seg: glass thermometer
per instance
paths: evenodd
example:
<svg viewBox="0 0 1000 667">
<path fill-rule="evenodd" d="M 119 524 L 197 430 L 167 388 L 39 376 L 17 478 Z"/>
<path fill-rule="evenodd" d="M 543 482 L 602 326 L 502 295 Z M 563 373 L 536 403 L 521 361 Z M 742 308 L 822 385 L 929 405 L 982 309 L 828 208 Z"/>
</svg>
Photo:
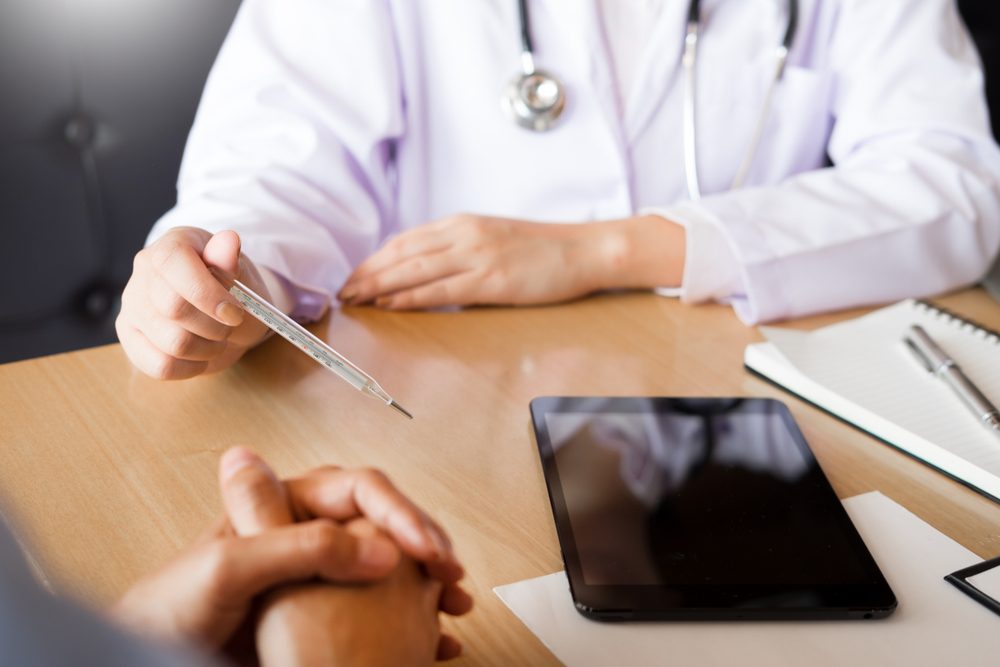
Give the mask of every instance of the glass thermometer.
<svg viewBox="0 0 1000 667">
<path fill-rule="evenodd" d="M 374 379 L 332 348 L 238 280 L 225 277 L 219 272 L 212 270 L 213 274 L 228 290 L 244 309 L 270 329 L 292 343 L 318 362 L 360 391 L 383 402 L 411 420 L 412 415 L 383 390 Z"/>
</svg>

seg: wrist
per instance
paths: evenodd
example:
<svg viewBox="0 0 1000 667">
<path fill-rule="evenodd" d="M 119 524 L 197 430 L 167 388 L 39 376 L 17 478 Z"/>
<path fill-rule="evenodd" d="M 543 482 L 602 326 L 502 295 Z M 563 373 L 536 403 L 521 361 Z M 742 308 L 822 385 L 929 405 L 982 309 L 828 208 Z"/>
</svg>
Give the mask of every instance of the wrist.
<svg viewBox="0 0 1000 667">
<path fill-rule="evenodd" d="M 392 652 L 378 648 L 393 645 L 382 634 L 383 626 L 366 614 L 366 600 L 371 596 L 367 586 L 339 587 L 326 584 L 304 583 L 284 587 L 266 597 L 256 628 L 256 646 L 261 667 L 300 665 L 335 665 L 339 667 L 366 667 L 371 665 L 394 664 L 393 660 L 381 659 Z"/>
<path fill-rule="evenodd" d="M 331 620 L 322 615 L 309 613 L 309 608 L 318 606 L 316 585 L 300 584 L 283 588 L 266 597 L 256 628 L 256 645 L 259 661 L 262 667 L 283 665 L 336 664 L 334 656 L 330 654 L 330 649 L 340 644 L 330 636 L 340 628 L 336 624 L 322 622 Z"/>
<path fill-rule="evenodd" d="M 588 257 L 582 258 L 578 265 L 592 273 L 593 290 L 636 288 L 676 287 L 680 285 L 683 277 L 686 248 L 684 227 L 657 215 L 645 215 L 584 225 Z"/>
<path fill-rule="evenodd" d="M 188 636 L 181 619 L 171 611 L 169 605 L 147 604 L 143 595 L 130 590 L 105 610 L 105 614 L 113 623 L 129 632 L 155 641 L 172 642 L 192 641 L 192 637 Z"/>
</svg>

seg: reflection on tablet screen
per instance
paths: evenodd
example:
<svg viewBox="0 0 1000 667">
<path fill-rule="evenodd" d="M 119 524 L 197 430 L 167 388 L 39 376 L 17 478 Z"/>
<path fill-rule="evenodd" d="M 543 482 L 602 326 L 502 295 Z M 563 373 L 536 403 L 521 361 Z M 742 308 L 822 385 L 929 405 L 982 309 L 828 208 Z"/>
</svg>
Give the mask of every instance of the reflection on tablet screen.
<svg viewBox="0 0 1000 667">
<path fill-rule="evenodd" d="M 672 399 L 670 412 L 645 411 L 609 412 L 594 404 L 579 412 L 547 411 L 545 419 L 585 583 L 589 585 L 723 585 L 752 583 L 764 585 L 817 585 L 868 581 L 872 575 L 845 534 L 842 520 L 828 511 L 828 486 L 811 453 L 792 436 L 777 403 L 753 402 L 752 409 L 741 399 Z"/>
</svg>

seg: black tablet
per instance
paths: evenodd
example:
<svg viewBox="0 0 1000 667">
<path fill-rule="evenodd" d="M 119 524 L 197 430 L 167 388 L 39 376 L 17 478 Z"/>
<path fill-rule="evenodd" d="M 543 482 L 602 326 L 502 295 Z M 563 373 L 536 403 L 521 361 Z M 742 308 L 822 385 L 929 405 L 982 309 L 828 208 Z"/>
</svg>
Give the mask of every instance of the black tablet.
<svg viewBox="0 0 1000 667">
<path fill-rule="evenodd" d="M 786 406 L 770 399 L 542 397 L 531 401 L 532 418 L 572 596 L 580 613 L 599 620 L 798 619 L 868 619 L 888 616 L 896 606 L 895 597 L 814 457 Z"/>
</svg>

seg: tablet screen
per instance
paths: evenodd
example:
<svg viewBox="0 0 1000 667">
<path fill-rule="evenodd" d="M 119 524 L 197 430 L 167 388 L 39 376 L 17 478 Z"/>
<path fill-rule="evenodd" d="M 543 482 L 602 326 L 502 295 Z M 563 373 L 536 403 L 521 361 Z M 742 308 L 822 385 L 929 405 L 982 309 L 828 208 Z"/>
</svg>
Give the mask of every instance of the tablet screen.
<svg viewBox="0 0 1000 667">
<path fill-rule="evenodd" d="M 739 606 L 814 609 L 835 606 L 877 607 L 892 595 L 783 403 L 762 399 L 692 399 L 554 398 L 533 402 L 540 447 L 574 594 L 614 607 L 659 604 L 674 608 Z"/>
</svg>

